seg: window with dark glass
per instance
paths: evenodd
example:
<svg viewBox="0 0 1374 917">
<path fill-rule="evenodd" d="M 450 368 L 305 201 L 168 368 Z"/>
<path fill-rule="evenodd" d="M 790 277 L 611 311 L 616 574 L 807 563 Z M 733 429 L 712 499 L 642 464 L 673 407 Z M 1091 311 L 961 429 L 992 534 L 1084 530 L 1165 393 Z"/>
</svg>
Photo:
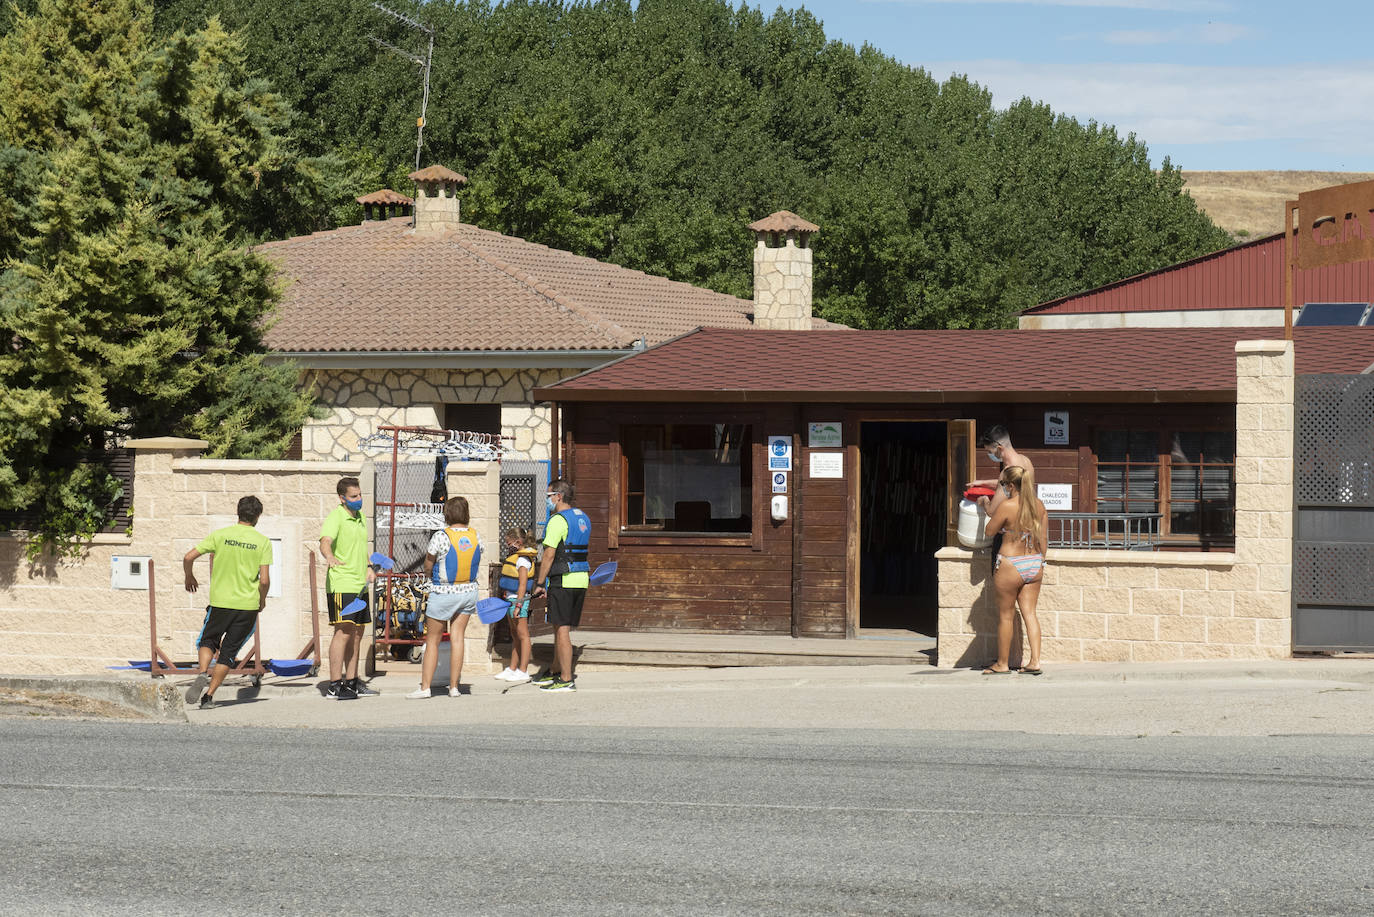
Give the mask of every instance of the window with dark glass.
<svg viewBox="0 0 1374 917">
<path fill-rule="evenodd" d="M 1161 513 L 1160 533 L 1168 535 L 1229 538 L 1234 536 L 1235 480 L 1235 434 L 1230 431 L 1205 431 L 1105 430 L 1096 433 L 1097 513 Z"/>
<path fill-rule="evenodd" d="M 752 531 L 752 495 L 751 426 L 736 424 L 631 425 L 622 429 L 621 444 L 623 460 L 623 525 L 626 530 L 703 533 L 746 533 Z"/>
</svg>

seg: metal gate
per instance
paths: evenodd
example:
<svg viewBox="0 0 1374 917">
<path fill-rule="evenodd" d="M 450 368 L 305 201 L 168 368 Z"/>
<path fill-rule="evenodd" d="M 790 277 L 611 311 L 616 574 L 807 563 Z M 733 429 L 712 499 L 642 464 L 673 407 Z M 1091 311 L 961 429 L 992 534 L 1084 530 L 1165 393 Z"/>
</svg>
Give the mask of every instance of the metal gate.
<svg viewBox="0 0 1374 917">
<path fill-rule="evenodd" d="M 1356 375 L 1300 375 L 1295 378 L 1296 414 L 1295 518 L 1293 572 L 1293 649 L 1324 651 L 1374 651 L 1374 375 Z"/>
</svg>

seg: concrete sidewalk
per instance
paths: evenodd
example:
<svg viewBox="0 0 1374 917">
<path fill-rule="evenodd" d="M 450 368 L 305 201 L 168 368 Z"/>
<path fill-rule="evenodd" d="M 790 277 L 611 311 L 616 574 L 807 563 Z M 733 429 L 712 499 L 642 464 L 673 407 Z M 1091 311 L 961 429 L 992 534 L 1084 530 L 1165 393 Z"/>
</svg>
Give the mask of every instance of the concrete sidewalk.
<svg viewBox="0 0 1374 917">
<path fill-rule="evenodd" d="M 1016 731 L 1043 734 L 1118 735 L 1374 735 L 1374 658 L 1358 657 L 1165 664 L 1075 664 L 1047 668 L 1044 675 L 983 676 L 979 670 L 945 670 L 924 666 L 823 666 L 705 669 L 581 669 L 576 692 L 552 694 L 529 685 L 510 686 L 486 676 L 472 677 L 462 698 L 406 699 L 418 682 L 418 666 L 393 664 L 372 683 L 382 696 L 338 703 L 323 697 L 321 679 L 268 679 L 258 689 L 232 679 L 219 691 L 220 707 L 209 712 L 190 707 L 185 714 L 191 725 L 299 728 L 442 728 L 463 724 L 635 727 L 695 727 L 762 730 L 780 728 Z M 50 679 L 53 687 L 80 692 L 92 682 L 135 682 L 146 695 L 148 676 L 127 674 L 98 679 Z M 155 690 L 159 703 L 190 680 L 182 678 Z"/>
</svg>

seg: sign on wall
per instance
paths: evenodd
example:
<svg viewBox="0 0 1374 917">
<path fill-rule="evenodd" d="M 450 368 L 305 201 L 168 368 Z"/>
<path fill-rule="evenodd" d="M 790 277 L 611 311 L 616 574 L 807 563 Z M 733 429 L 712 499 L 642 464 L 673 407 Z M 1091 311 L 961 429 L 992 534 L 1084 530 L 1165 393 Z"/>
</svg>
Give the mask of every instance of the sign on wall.
<svg viewBox="0 0 1374 917">
<path fill-rule="evenodd" d="M 1037 484 L 1037 495 L 1047 510 L 1066 511 L 1073 511 L 1073 484 Z"/>
<path fill-rule="evenodd" d="M 768 440 L 768 471 L 790 471 L 792 467 L 792 443 L 790 435 L 769 435 Z"/>
<path fill-rule="evenodd" d="M 843 478 L 843 452 L 830 453 L 815 452 L 810 454 L 810 478 Z"/>
<path fill-rule="evenodd" d="M 785 494 L 787 491 L 787 483 L 788 473 L 780 471 L 772 473 L 772 492 L 776 494 Z"/>
<path fill-rule="evenodd" d="M 808 424 L 808 447 L 813 448 L 838 448 L 843 446 L 842 426 L 841 422 L 814 422 Z"/>
<path fill-rule="evenodd" d="M 1055 411 L 1046 411 L 1044 417 L 1044 445 L 1067 445 L 1069 441 L 1069 412 L 1065 410 L 1057 410 Z"/>
</svg>

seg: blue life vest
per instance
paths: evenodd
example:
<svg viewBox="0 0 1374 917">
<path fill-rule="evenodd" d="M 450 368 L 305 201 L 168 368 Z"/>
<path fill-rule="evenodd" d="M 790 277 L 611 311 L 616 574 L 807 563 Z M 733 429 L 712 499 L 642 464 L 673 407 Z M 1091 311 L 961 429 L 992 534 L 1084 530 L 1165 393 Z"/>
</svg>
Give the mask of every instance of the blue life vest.
<svg viewBox="0 0 1374 917">
<path fill-rule="evenodd" d="M 432 581 L 435 585 L 449 585 L 460 583 L 476 582 L 481 556 L 480 540 L 476 532 L 470 528 L 447 528 L 445 533 L 450 543 L 450 550 L 433 566 Z"/>
<path fill-rule="evenodd" d="M 591 527 L 589 517 L 578 508 L 569 508 L 558 513 L 567 522 L 568 534 L 556 548 L 550 575 L 561 575 L 570 573 L 589 572 L 588 553 Z"/>
</svg>

